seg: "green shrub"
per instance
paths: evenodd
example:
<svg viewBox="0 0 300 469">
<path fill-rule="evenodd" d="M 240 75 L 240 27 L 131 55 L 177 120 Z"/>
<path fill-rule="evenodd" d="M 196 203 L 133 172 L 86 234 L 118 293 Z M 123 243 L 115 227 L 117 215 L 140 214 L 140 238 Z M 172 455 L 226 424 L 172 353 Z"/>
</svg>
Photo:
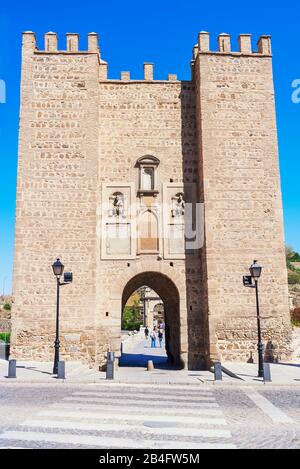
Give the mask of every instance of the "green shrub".
<svg viewBox="0 0 300 469">
<path fill-rule="evenodd" d="M 290 285 L 299 284 L 300 284 L 300 273 L 299 273 L 295 271 L 291 271 L 293 272 L 288 272 L 288 282 Z"/>
<path fill-rule="evenodd" d="M 295 266 L 293 263 L 288 261 L 287 264 L 287 266 L 289 270 L 297 273 L 300 274 L 300 269 L 296 267 Z"/>
<path fill-rule="evenodd" d="M 134 307 L 125 307 L 123 312 L 122 321 L 122 330 L 129 330 L 127 331 L 139 330 L 140 327 L 143 323 L 140 313 L 139 309 Z"/>
<path fill-rule="evenodd" d="M 3 309 L 9 311 L 11 310 L 11 304 L 7 303 L 5 305 L 4 303 Z"/>
<path fill-rule="evenodd" d="M 0 332 L 0 340 L 6 343 L 10 343 L 10 338 L 11 334 L 8 332 Z"/>
<path fill-rule="evenodd" d="M 291 320 L 292 329 L 293 328 L 298 328 L 300 327 L 300 323 L 299 321 Z"/>
<path fill-rule="evenodd" d="M 290 258 L 288 259 L 292 262 L 300 262 L 300 257 L 299 253 L 295 252 L 293 256 Z"/>
</svg>

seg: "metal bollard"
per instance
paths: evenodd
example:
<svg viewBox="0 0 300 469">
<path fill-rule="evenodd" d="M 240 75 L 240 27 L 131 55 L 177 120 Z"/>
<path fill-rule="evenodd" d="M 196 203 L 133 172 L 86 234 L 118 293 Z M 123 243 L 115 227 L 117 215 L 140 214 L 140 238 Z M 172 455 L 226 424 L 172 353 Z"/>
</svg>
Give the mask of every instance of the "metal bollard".
<svg viewBox="0 0 300 469">
<path fill-rule="evenodd" d="M 264 372 L 264 383 L 268 382 L 272 382 L 271 375 L 270 365 L 269 363 L 265 363 L 263 364 Z"/>
<path fill-rule="evenodd" d="M 65 377 L 65 362 L 63 361 L 59 361 L 58 364 L 58 368 L 57 379 L 63 379 L 64 381 Z"/>
<path fill-rule="evenodd" d="M 215 381 L 222 381 L 222 366 L 220 362 L 216 362 L 214 365 L 214 371 Z"/>
<path fill-rule="evenodd" d="M 17 364 L 16 360 L 9 360 L 8 369 L 8 378 L 16 378 L 16 368 Z"/>
<path fill-rule="evenodd" d="M 109 380 L 113 380 L 114 378 L 114 361 L 115 355 L 114 357 L 114 352 L 107 352 L 107 358 L 106 375 L 106 379 Z"/>
</svg>

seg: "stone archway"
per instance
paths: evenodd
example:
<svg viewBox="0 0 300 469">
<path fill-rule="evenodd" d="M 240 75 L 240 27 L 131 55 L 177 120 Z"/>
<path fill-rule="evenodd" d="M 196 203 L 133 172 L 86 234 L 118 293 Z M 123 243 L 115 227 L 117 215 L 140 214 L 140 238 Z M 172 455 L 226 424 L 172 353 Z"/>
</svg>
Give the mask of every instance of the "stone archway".
<svg viewBox="0 0 300 469">
<path fill-rule="evenodd" d="M 109 301 L 110 318 L 107 333 L 107 345 L 116 353 L 116 357 L 120 357 L 120 350 L 121 332 L 120 328 L 122 307 L 125 298 L 129 293 L 131 289 L 135 289 L 136 285 L 141 286 L 145 284 L 153 288 L 159 296 L 167 300 L 170 320 L 173 309 L 173 305 L 168 292 L 168 288 L 174 293 L 173 297 L 177 296 L 177 303 L 172 318 L 174 318 L 174 334 L 176 346 L 176 355 L 175 359 L 180 362 L 180 368 L 187 368 L 188 364 L 188 333 L 187 314 L 186 291 L 185 279 L 180 277 L 176 271 L 172 266 L 160 263 L 158 267 L 156 259 L 148 259 L 141 259 L 139 265 L 128 265 L 127 269 L 122 272 L 122 275 L 117 276 L 111 285 Z M 175 317 L 177 321 L 175 325 Z M 171 343 L 170 339 L 167 343 Z"/>
<path fill-rule="evenodd" d="M 136 275 L 127 282 L 123 291 L 122 298 L 122 311 L 129 298 L 136 290 L 145 285 L 148 286 L 156 292 L 163 301 L 165 310 L 166 340 L 166 350 L 170 363 L 175 366 L 184 367 L 181 357 L 181 345 L 180 322 L 180 301 L 178 289 L 169 277 L 161 273 L 148 271 Z"/>
</svg>

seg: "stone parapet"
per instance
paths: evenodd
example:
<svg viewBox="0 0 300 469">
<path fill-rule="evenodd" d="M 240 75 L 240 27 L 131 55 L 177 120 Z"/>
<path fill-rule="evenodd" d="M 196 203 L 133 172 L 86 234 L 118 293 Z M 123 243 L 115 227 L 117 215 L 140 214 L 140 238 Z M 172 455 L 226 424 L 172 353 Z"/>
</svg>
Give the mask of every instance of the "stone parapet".
<svg viewBox="0 0 300 469">
<path fill-rule="evenodd" d="M 196 59 L 198 54 L 218 54 L 241 55 L 272 56 L 271 47 L 271 36 L 267 35 L 260 36 L 258 40 L 257 47 L 257 51 L 252 51 L 251 38 L 251 34 L 241 34 L 238 39 L 238 51 L 233 51 L 231 47 L 231 37 L 228 33 L 223 33 L 218 36 L 218 49 L 219 50 L 215 51 L 210 48 L 210 35 L 207 31 L 203 31 L 198 34 L 198 43 L 194 46 L 193 51 L 193 60 Z"/>
</svg>

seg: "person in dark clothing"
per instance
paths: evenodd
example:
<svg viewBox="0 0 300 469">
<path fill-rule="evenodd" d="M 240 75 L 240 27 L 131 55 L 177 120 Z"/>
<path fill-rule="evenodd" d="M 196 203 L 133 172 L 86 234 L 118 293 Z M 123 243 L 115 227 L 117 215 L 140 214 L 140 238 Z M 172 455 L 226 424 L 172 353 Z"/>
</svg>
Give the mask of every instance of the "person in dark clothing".
<svg viewBox="0 0 300 469">
<path fill-rule="evenodd" d="M 160 330 L 159 329 L 158 336 L 160 347 L 161 348 L 162 348 L 163 334 L 164 333 Z"/>
<path fill-rule="evenodd" d="M 148 339 L 149 334 L 149 330 L 148 327 L 146 327 L 144 332 L 145 334 L 145 338 Z"/>
</svg>

